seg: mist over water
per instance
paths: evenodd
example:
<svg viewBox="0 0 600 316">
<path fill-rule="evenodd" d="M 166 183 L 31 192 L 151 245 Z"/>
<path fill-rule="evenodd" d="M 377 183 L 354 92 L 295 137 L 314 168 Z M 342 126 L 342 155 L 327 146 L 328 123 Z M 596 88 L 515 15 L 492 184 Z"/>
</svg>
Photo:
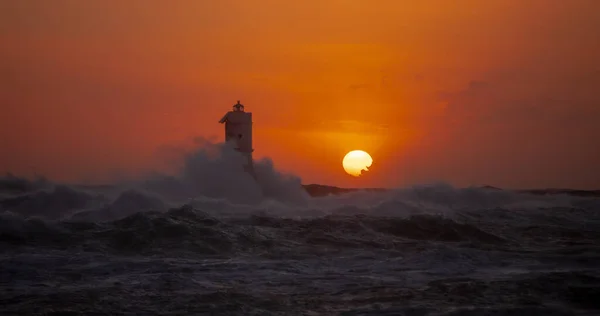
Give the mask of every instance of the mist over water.
<svg viewBox="0 0 600 316">
<path fill-rule="evenodd" d="M 503 315 L 596 315 L 600 310 L 597 299 L 600 294 L 600 198 L 561 194 L 538 195 L 483 188 L 457 188 L 444 184 L 423 185 L 377 192 L 360 191 L 316 198 L 306 192 L 299 177 L 279 172 L 269 158 L 255 161 L 256 181 L 242 169 L 244 158 L 229 145 L 199 140 L 197 148 L 182 155 L 175 173 L 155 173 L 102 186 L 87 186 L 52 182 L 46 179 L 29 180 L 10 175 L 0 178 L 0 312 L 4 314 L 42 314 L 49 311 L 112 314 L 208 313 L 240 315 L 366 315 Z"/>
<path fill-rule="evenodd" d="M 301 179 L 293 175 L 282 174 L 276 170 L 271 159 L 265 158 L 255 161 L 254 165 L 257 181 L 244 169 L 245 157 L 233 149 L 233 145 L 226 143 L 213 143 L 199 138 L 196 142 L 201 145 L 197 150 L 184 155 L 182 165 L 174 176 L 156 174 L 134 185 L 155 193 L 170 201 L 179 202 L 189 199 L 205 197 L 209 198 L 222 199 L 239 204 L 257 204 L 269 200 L 276 200 L 284 203 L 301 204 L 306 202 L 308 195 L 301 185 Z"/>
</svg>

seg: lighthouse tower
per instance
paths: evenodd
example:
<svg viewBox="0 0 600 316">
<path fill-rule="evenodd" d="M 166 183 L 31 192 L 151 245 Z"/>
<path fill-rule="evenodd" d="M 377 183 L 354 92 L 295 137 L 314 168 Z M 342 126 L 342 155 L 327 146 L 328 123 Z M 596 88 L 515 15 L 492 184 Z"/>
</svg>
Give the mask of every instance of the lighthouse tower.
<svg viewBox="0 0 600 316">
<path fill-rule="evenodd" d="M 225 124 L 225 142 L 233 142 L 236 150 L 242 153 L 246 157 L 247 161 L 245 168 L 254 176 L 254 172 L 252 154 L 254 150 L 252 143 L 252 112 L 245 112 L 244 107 L 239 100 L 233 107 L 231 111 L 227 112 L 218 123 Z"/>
</svg>

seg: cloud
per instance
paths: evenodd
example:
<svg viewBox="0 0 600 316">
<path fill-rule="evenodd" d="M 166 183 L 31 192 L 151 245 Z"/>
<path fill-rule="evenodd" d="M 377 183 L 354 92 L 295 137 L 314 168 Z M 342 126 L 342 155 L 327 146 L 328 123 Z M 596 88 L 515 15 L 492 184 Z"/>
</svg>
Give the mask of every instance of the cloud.
<svg viewBox="0 0 600 316">
<path fill-rule="evenodd" d="M 371 88 L 371 85 L 369 84 L 364 83 L 362 84 L 353 84 L 348 87 L 350 91 L 365 90 Z"/>
<path fill-rule="evenodd" d="M 497 179 L 499 186 L 534 187 L 536 182 L 544 182 L 556 186 L 591 187 L 600 185 L 591 174 L 600 174 L 600 166 L 592 161 L 600 159 L 600 142 L 595 135 L 600 135 L 600 94 L 596 91 L 600 77 L 595 70 L 558 78 L 540 76 L 515 72 L 512 76 L 469 80 L 462 89 L 451 91 L 438 91 L 436 95 L 437 101 L 446 103 L 442 116 L 432 124 L 430 138 L 423 141 L 435 143 L 436 153 L 429 153 L 446 156 L 445 164 L 456 166 L 456 172 L 461 174 L 463 178 L 482 178 Z M 449 177 L 456 177 L 451 171 Z"/>
<path fill-rule="evenodd" d="M 436 100 L 447 103 L 445 115 L 448 122 L 456 122 L 467 123 L 465 127 L 475 124 L 491 124 L 502 123 L 509 128 L 514 128 L 522 124 L 526 124 L 530 126 L 544 126 L 548 128 L 580 128 L 582 123 L 586 125 L 592 123 L 592 119 L 600 119 L 600 112 L 596 105 L 600 103 L 600 94 L 596 91 L 600 83 L 600 72 L 595 71 L 585 73 L 575 76 L 553 81 L 540 78 L 533 84 L 516 74 L 511 78 L 492 82 L 485 80 L 471 80 L 464 89 L 456 91 L 438 91 Z M 462 118 L 468 118 L 469 122 L 464 122 Z M 546 125 L 561 124 L 553 126 Z"/>
</svg>

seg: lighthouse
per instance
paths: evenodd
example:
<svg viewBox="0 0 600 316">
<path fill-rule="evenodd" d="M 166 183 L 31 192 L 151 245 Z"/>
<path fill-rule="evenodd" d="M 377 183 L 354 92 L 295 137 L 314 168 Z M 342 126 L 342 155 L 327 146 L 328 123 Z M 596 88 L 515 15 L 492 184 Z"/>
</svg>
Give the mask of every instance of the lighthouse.
<svg viewBox="0 0 600 316">
<path fill-rule="evenodd" d="M 225 142 L 233 142 L 235 149 L 244 155 L 247 161 L 247 162 L 244 168 L 254 176 L 254 172 L 252 154 L 254 150 L 252 140 L 252 112 L 246 112 L 243 106 L 238 99 L 237 104 L 234 104 L 231 111 L 227 112 L 218 123 L 225 124 Z"/>
</svg>

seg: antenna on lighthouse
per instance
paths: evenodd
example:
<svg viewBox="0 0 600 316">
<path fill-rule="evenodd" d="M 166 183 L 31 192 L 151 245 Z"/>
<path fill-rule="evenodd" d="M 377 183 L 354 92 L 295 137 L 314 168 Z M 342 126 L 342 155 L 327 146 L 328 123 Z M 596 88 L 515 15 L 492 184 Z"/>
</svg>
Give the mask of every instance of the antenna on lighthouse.
<svg viewBox="0 0 600 316">
<path fill-rule="evenodd" d="M 255 177 L 253 165 L 252 152 L 253 154 L 252 127 L 253 124 L 252 119 L 252 112 L 246 112 L 243 103 L 241 104 L 239 99 L 236 104 L 234 104 L 231 111 L 227 112 L 218 123 L 225 124 L 225 142 L 233 142 L 236 150 L 243 154 L 247 159 L 246 170 L 248 171 Z"/>
<path fill-rule="evenodd" d="M 244 109 L 244 105 L 241 104 L 239 99 L 236 104 L 233 105 L 233 111 L 242 111 L 243 113 Z"/>
</svg>

